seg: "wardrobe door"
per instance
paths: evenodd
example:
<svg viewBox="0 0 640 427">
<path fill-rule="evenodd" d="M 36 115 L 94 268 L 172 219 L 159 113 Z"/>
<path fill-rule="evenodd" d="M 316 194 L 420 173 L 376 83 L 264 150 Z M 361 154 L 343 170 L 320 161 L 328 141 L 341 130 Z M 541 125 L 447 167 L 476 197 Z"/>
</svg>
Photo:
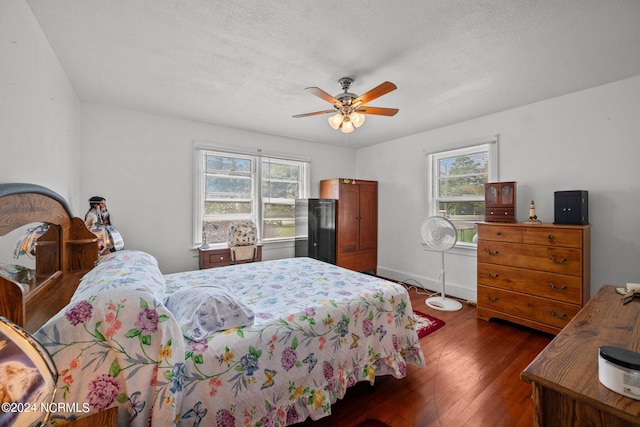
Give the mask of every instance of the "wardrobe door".
<svg viewBox="0 0 640 427">
<path fill-rule="evenodd" d="M 342 184 L 340 188 L 340 197 L 338 203 L 339 215 L 338 228 L 339 237 L 338 240 L 339 244 L 338 253 L 343 254 L 357 252 L 359 248 L 359 186 Z"/>
<path fill-rule="evenodd" d="M 359 250 L 371 250 L 377 248 L 377 186 L 375 182 L 358 185 L 359 189 Z"/>
</svg>

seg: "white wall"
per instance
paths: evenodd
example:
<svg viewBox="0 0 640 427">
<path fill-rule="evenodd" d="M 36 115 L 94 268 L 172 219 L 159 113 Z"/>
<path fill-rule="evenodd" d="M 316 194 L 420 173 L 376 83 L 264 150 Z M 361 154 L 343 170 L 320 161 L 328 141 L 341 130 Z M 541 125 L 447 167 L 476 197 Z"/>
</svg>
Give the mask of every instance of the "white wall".
<svg viewBox="0 0 640 427">
<path fill-rule="evenodd" d="M 545 222 L 553 222 L 553 193 L 558 190 L 589 190 L 591 234 L 591 294 L 595 293 L 602 284 L 623 285 L 627 282 L 640 282 L 640 228 L 637 223 L 640 209 L 640 76 L 530 105 L 358 150 L 357 155 L 357 170 L 359 176 L 379 180 L 379 274 L 398 279 L 416 279 L 431 289 L 439 289 L 440 257 L 422 250 L 419 228 L 422 220 L 429 214 L 425 210 L 425 196 L 428 183 L 425 174 L 426 163 L 424 151 L 454 146 L 458 143 L 489 135 L 499 134 L 499 180 L 517 180 L 517 214 L 519 222 L 527 219 L 529 201 L 535 199 L 538 217 Z M 476 254 L 457 250 L 447 253 L 447 293 L 476 301 Z"/>
<path fill-rule="evenodd" d="M 326 178 L 352 176 L 355 169 L 355 154 L 353 150 L 342 147 L 315 144 L 304 141 L 155 115 L 86 103 L 82 105 L 81 184 L 82 201 L 94 195 L 105 197 L 115 225 L 122 234 L 127 248 L 145 250 L 158 259 L 162 272 L 167 273 L 198 268 L 197 251 L 192 250 L 193 183 L 192 172 L 194 140 L 204 141 L 225 146 L 235 146 L 278 153 L 289 153 L 311 159 L 311 197 L 319 197 L 319 181 Z M 266 245 L 263 249 L 263 260 L 294 256 L 293 243 L 285 245 Z"/>
<path fill-rule="evenodd" d="M 26 2 L 22 0 L 1 0 L 0 5 L 0 183 L 27 182 L 45 186 L 61 194 L 75 211 L 79 206 L 79 170 L 78 165 L 80 104 L 77 95 Z M 10 263 L 15 237 L 0 238 L 0 259 Z"/>
<path fill-rule="evenodd" d="M 79 100 L 71 84 L 26 2 L 22 0 L 3 0 L 0 5 L 0 182 L 28 182 L 43 185 L 61 194 L 70 204 L 72 209 L 78 207 L 79 176 L 78 161 Z"/>
</svg>

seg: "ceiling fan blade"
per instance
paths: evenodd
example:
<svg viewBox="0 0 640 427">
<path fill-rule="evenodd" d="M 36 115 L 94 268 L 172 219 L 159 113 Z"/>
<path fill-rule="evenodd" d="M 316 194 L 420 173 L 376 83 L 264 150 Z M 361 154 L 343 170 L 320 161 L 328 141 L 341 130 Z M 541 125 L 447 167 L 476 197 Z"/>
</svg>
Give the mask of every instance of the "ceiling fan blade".
<svg viewBox="0 0 640 427">
<path fill-rule="evenodd" d="M 367 114 L 387 116 L 393 116 L 400 110 L 395 108 L 386 108 L 363 106 L 356 110 L 356 111 Z"/>
<path fill-rule="evenodd" d="M 331 95 L 317 87 L 306 87 L 305 90 L 326 101 L 330 103 L 339 106 L 343 106 L 342 102 L 337 99 Z"/>
<path fill-rule="evenodd" d="M 385 81 L 376 87 L 361 95 L 353 100 L 352 104 L 361 103 L 359 104 L 364 104 L 373 100 L 394 90 L 397 89 L 397 86 L 391 82 Z"/>
<path fill-rule="evenodd" d="M 300 114 L 292 116 L 292 117 L 297 118 L 307 117 L 316 115 L 332 113 L 336 112 L 336 110 L 332 109 L 331 110 L 327 110 L 319 111 L 308 113 Z"/>
</svg>

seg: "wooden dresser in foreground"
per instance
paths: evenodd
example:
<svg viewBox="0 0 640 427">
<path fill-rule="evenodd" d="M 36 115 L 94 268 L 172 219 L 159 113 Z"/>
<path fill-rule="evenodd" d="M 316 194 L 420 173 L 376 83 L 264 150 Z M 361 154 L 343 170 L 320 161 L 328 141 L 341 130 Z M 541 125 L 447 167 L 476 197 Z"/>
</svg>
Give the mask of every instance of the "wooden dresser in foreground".
<svg viewBox="0 0 640 427">
<path fill-rule="evenodd" d="M 87 416 L 63 425 L 69 427 L 116 427 L 117 423 L 118 407 L 113 407 L 103 411 Z"/>
<path fill-rule="evenodd" d="M 598 367 L 598 348 L 605 345 L 623 348 L 640 353 L 640 299 L 636 298 L 627 305 L 622 305 L 621 296 L 616 293 L 614 286 L 605 285 L 599 291 L 574 318 L 531 363 L 521 374 L 521 380 L 532 384 L 532 395 L 534 427 L 551 426 L 576 427 L 584 426 L 603 427 L 640 426 L 640 401 L 629 398 L 608 389 L 600 383 Z"/>
<path fill-rule="evenodd" d="M 498 318 L 557 335 L 589 300 L 590 292 L 590 226 L 539 224 L 514 224 L 482 223 L 478 225 L 477 274 L 477 317 L 487 320 Z"/>
</svg>

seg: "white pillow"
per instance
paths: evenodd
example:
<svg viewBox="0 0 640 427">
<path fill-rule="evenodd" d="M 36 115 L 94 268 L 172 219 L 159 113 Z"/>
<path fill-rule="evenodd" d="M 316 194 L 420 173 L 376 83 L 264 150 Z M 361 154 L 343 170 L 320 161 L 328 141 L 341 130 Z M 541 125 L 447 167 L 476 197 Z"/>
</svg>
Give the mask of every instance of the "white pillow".
<svg viewBox="0 0 640 427">
<path fill-rule="evenodd" d="M 124 250 L 111 253 L 100 259 L 97 265 L 84 276 L 72 298 L 72 301 L 87 299 L 94 295 L 102 294 L 112 290 L 121 290 L 142 291 L 150 293 L 160 301 L 164 299 L 165 280 L 158 266 L 157 260 L 150 254 L 135 250 Z"/>
<path fill-rule="evenodd" d="M 252 325 L 254 321 L 254 312 L 232 296 L 223 288 L 211 286 L 195 286 L 181 289 L 166 298 L 165 305 L 168 310 L 172 312 L 181 328 L 184 336 L 195 341 L 200 341 L 211 333 L 232 328 Z"/>
</svg>

